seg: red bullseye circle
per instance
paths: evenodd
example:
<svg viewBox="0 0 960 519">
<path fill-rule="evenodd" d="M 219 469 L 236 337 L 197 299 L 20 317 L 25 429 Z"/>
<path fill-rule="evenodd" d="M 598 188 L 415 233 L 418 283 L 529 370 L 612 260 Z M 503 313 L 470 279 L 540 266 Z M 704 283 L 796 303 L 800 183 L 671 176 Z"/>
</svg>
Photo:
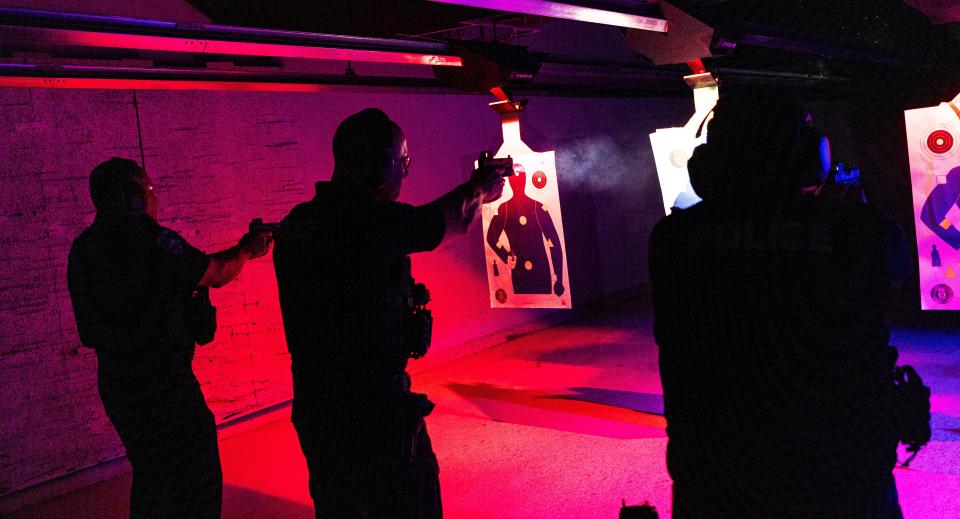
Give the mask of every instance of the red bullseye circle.
<svg viewBox="0 0 960 519">
<path fill-rule="evenodd" d="M 532 176 L 532 183 L 536 188 L 541 189 L 545 187 L 547 183 L 547 178 L 544 172 L 538 171 Z"/>
<path fill-rule="evenodd" d="M 928 149 L 935 154 L 942 154 L 946 153 L 952 149 L 954 144 L 954 138 L 950 132 L 941 129 L 933 131 L 929 134 L 926 141 Z"/>
</svg>

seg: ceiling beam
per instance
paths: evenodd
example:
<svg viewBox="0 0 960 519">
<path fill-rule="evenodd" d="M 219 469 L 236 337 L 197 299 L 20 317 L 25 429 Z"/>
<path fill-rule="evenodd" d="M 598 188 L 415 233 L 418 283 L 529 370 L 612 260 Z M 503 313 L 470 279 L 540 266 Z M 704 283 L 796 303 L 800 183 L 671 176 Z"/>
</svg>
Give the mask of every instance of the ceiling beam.
<svg viewBox="0 0 960 519">
<path fill-rule="evenodd" d="M 624 12 L 546 0 L 429 0 L 434 2 L 517 13 L 572 20 L 659 32 L 663 33 L 667 32 L 667 20 L 660 18 Z"/>
<path fill-rule="evenodd" d="M 45 51 L 62 47 L 77 47 L 158 52 L 169 52 L 224 56 L 246 56 L 327 60 L 341 60 L 457 67 L 462 66 L 462 61 L 444 44 L 277 30 L 237 27 L 209 24 L 183 24 L 162 21 L 104 16 L 94 16 L 20 9 L 0 8 L 0 48 L 9 51 Z"/>
</svg>

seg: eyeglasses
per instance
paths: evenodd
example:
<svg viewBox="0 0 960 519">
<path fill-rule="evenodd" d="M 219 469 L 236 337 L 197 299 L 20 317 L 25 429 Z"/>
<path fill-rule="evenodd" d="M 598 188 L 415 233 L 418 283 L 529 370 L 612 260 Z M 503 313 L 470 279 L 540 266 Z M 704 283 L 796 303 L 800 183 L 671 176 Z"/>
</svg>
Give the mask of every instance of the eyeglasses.
<svg viewBox="0 0 960 519">
<path fill-rule="evenodd" d="M 409 175 L 409 170 L 411 163 L 411 156 L 403 156 L 392 160 L 395 162 L 400 161 L 401 164 L 404 171 L 404 176 Z"/>
</svg>

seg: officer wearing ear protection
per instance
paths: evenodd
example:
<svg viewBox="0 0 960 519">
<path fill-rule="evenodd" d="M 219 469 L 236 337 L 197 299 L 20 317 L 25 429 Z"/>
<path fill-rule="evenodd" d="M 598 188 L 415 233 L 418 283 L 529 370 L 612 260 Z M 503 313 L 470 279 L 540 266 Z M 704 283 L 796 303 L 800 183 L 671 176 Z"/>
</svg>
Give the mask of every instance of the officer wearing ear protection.
<svg viewBox="0 0 960 519">
<path fill-rule="evenodd" d="M 209 342 L 209 330 L 198 330 L 193 312 L 195 294 L 226 284 L 240 272 L 245 261 L 266 254 L 271 236 L 262 233 L 245 235 L 235 247 L 208 256 L 192 246 L 177 233 L 157 224 L 157 195 L 150 179 L 136 162 L 115 157 L 95 167 L 90 176 L 90 194 L 97 211 L 93 224 L 74 240 L 68 259 L 68 284 L 81 343 L 96 350 L 98 361 L 98 386 L 105 410 L 123 443 L 133 470 L 131 518 L 220 518 L 222 482 L 214 418 L 206 404 L 191 366 L 196 341 Z"/>
<path fill-rule="evenodd" d="M 429 333 L 422 320 L 408 318 L 421 312 L 429 297 L 416 298 L 408 254 L 436 249 L 445 236 L 463 233 L 478 214 L 482 202 L 499 197 L 504 181 L 493 169 L 475 171 L 469 180 L 429 204 L 417 206 L 396 202 L 411 166 L 406 140 L 399 126 L 378 109 L 366 109 L 343 120 L 332 139 L 335 166 L 331 182 L 317 182 L 315 198 L 294 208 L 283 221 L 273 254 L 285 331 L 292 362 L 294 396 L 292 417 L 310 472 L 310 490 L 318 517 L 343 517 L 435 518 L 441 515 L 438 468 L 423 418 L 433 408 L 426 396 L 412 393 L 405 369 L 409 356 L 425 353 L 404 340 L 408 337 L 422 338 Z"/>
<path fill-rule="evenodd" d="M 649 250 L 651 289 L 668 436 L 667 465 L 673 481 L 674 517 L 776 517 L 901 518 L 893 476 L 897 440 L 891 417 L 893 389 L 888 362 L 888 333 L 884 318 L 892 272 L 884 258 L 889 227 L 879 213 L 867 205 L 801 194 L 817 151 L 799 141 L 805 129 L 804 111 L 785 94 L 758 93 L 721 96 L 709 126 L 708 143 L 697 148 L 688 165 L 692 183 L 704 202 L 663 218 L 653 230 Z"/>
</svg>

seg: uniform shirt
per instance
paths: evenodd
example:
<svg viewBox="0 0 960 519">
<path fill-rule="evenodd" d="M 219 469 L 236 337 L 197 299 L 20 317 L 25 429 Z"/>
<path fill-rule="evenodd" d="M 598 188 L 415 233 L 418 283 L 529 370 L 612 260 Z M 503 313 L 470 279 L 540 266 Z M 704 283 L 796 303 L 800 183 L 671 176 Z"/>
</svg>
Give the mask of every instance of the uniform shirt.
<svg viewBox="0 0 960 519">
<path fill-rule="evenodd" d="M 890 477 L 896 447 L 889 416 L 892 381 L 885 314 L 890 275 L 888 264 L 889 225 L 871 207 L 812 197 L 743 204 L 706 202 L 666 217 L 654 228 L 650 243 L 650 268 L 656 337 L 668 429 L 668 469 L 676 482 L 715 489 L 748 509 L 756 503 L 812 503 L 833 498 L 862 484 Z"/>
<path fill-rule="evenodd" d="M 173 354 L 193 352 L 194 339 L 188 325 L 186 310 L 192 292 L 202 278 L 209 264 L 209 258 L 172 230 L 162 227 L 147 215 L 110 215 L 98 214 L 93 224 L 74 240 L 68 260 L 68 283 L 81 343 L 96 350 L 100 359 L 139 362 L 150 359 L 162 359 Z"/>
<path fill-rule="evenodd" d="M 386 378 L 404 370 L 409 355 L 403 340 L 404 286 L 409 281 L 403 265 L 407 254 L 431 250 L 438 246 L 444 235 L 444 219 L 436 205 L 417 206 L 375 199 L 368 193 L 335 183 L 319 182 L 313 200 L 295 207 L 283 221 L 275 242 L 274 259 L 287 344 L 292 358 L 295 401 L 324 396 L 360 395 L 380 392 Z"/>
</svg>

